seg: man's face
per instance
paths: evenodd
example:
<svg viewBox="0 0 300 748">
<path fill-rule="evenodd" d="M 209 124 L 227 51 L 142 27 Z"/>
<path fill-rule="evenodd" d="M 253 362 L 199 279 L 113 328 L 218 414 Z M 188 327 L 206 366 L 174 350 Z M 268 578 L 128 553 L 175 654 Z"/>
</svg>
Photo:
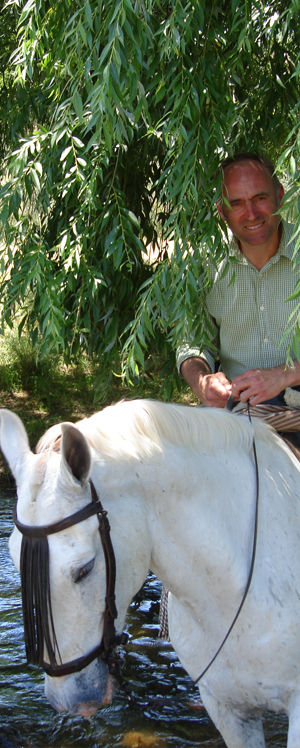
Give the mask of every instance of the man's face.
<svg viewBox="0 0 300 748">
<path fill-rule="evenodd" d="M 260 162 L 244 160 L 225 168 L 223 194 L 230 206 L 226 205 L 224 201 L 218 208 L 220 214 L 234 234 L 240 240 L 241 248 L 267 246 L 271 238 L 278 233 L 280 218 L 276 213 L 284 193 L 282 185 L 277 193 L 270 174 Z"/>
</svg>

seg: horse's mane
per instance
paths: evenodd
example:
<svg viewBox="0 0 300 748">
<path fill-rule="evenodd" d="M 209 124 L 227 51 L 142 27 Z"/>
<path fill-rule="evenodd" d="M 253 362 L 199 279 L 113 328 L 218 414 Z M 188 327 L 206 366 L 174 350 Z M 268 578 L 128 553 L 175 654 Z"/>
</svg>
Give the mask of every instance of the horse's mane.
<svg viewBox="0 0 300 748">
<path fill-rule="evenodd" d="M 154 400 L 139 400 L 123 401 L 107 407 L 91 416 L 76 423 L 76 427 L 83 433 L 91 447 L 111 458 L 119 459 L 131 457 L 140 458 L 162 449 L 165 441 L 196 451 L 226 450 L 235 446 L 248 451 L 251 447 L 253 439 L 253 428 L 246 417 L 237 417 L 224 410 L 212 408 L 203 408 L 159 402 Z M 41 452 L 53 447 L 55 442 L 61 433 L 61 425 L 57 424 L 48 430 L 39 442 L 36 451 Z M 269 442 L 273 438 L 272 431 L 258 419 L 254 419 L 256 438 Z"/>
</svg>

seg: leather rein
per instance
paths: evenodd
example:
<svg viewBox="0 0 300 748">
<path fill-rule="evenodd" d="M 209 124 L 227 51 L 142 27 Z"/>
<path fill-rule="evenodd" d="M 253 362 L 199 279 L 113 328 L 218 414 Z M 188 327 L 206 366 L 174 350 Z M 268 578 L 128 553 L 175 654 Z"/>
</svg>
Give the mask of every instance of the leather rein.
<svg viewBox="0 0 300 748">
<path fill-rule="evenodd" d="M 216 652 L 208 664 L 194 682 L 194 686 L 202 679 L 216 659 L 227 640 L 240 614 L 245 602 L 251 583 L 253 575 L 255 563 L 257 541 L 258 523 L 259 493 L 259 475 L 257 453 L 256 449 L 255 438 L 253 437 L 252 445 L 254 461 L 256 485 L 255 510 L 252 547 L 251 560 L 247 581 L 242 598 L 236 613 L 230 625 L 228 630 Z M 224 409 L 231 412 L 236 403 L 234 398 L 231 394 Z M 251 424 L 251 418 L 249 404 L 248 400 L 247 405 L 248 418 Z"/>
<path fill-rule="evenodd" d="M 80 671 L 89 665 L 94 659 L 99 658 L 108 664 L 109 670 L 114 676 L 118 678 L 118 659 L 114 651 L 116 646 L 127 643 L 128 635 L 124 633 L 117 635 L 115 629 L 114 620 L 118 617 L 115 601 L 115 590 L 116 570 L 115 557 L 110 534 L 110 526 L 106 511 L 104 510 L 91 478 L 89 481 L 91 492 L 92 501 L 80 510 L 53 524 L 41 526 L 31 526 L 22 524 L 17 517 L 17 504 L 13 513 L 14 522 L 17 528 L 24 537 L 37 540 L 62 531 L 83 521 L 89 517 L 97 514 L 99 526 L 99 531 L 105 559 L 106 573 L 106 593 L 102 640 L 99 645 L 87 654 L 66 663 L 59 663 L 51 664 L 43 660 L 40 664 L 46 673 L 52 677 L 64 676 Z M 22 598 L 25 593 L 22 588 Z"/>
</svg>

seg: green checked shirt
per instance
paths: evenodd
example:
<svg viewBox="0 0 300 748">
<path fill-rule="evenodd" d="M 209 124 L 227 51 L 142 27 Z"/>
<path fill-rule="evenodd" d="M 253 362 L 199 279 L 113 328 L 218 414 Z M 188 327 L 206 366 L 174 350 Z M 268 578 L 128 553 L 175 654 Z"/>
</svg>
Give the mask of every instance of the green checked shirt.
<svg viewBox="0 0 300 748">
<path fill-rule="evenodd" d="M 226 275 L 222 277 L 226 260 L 220 263 L 219 267 L 212 272 L 212 287 L 206 298 L 207 309 L 214 334 L 211 339 L 217 350 L 202 347 L 195 341 L 188 341 L 177 349 L 177 362 L 178 370 L 185 359 L 195 356 L 200 356 L 207 361 L 212 371 L 215 372 L 215 359 L 219 358 L 222 370 L 230 381 L 236 376 L 249 369 L 273 367 L 285 363 L 289 338 L 279 347 L 280 342 L 285 330 L 289 317 L 295 309 L 298 300 L 285 301 L 294 292 L 299 276 L 300 268 L 293 268 L 293 256 L 295 240 L 290 241 L 295 227 L 282 219 L 282 235 L 278 251 L 260 271 L 252 265 L 239 249 L 237 239 L 233 237 L 229 246 L 229 255 L 235 259 Z M 234 271 L 236 280 L 230 283 Z"/>
</svg>

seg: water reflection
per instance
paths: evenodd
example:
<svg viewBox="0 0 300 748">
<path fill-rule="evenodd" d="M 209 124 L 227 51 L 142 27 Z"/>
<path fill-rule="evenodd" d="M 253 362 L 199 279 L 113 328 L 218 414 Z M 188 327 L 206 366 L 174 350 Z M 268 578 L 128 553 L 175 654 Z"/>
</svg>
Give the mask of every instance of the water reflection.
<svg viewBox="0 0 300 748">
<path fill-rule="evenodd" d="M 170 645 L 157 639 L 160 584 L 150 573 L 143 588 L 131 604 L 128 625 L 131 640 L 124 654 L 124 675 L 139 699 L 145 700 L 160 696 L 167 700 L 162 711 L 153 705 L 143 710 L 129 704 L 125 694 L 118 692 L 112 704 L 99 712 L 90 720 L 56 714 L 46 700 L 43 691 L 43 677 L 41 670 L 26 665 L 24 648 L 19 575 L 13 566 L 8 553 L 8 539 L 13 527 L 11 513 L 15 498 L 14 491 L 1 492 L 0 536 L 0 748 L 73 748 L 77 740 L 82 748 L 110 748 L 119 746 L 125 748 L 189 748 L 197 746 L 213 748 L 224 748 L 224 744 L 201 705 L 198 689 L 192 686 L 190 679 L 180 665 Z M 283 748 L 286 744 L 286 721 L 284 717 L 275 718 L 272 714 L 266 718 L 266 738 L 269 746 Z"/>
</svg>

